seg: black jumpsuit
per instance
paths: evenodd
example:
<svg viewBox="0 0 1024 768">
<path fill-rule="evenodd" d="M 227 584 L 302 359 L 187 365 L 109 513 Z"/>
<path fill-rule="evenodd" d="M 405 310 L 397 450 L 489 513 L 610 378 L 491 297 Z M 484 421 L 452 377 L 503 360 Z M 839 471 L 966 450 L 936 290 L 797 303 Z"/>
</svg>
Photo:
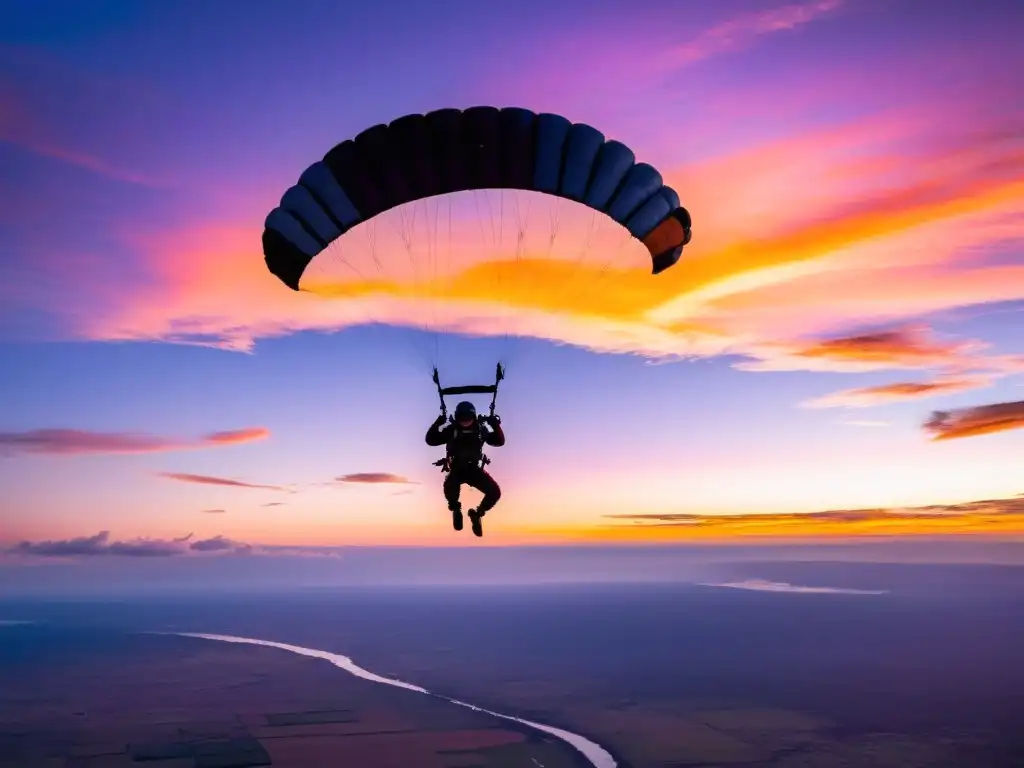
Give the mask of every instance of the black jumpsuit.
<svg viewBox="0 0 1024 768">
<path fill-rule="evenodd" d="M 471 426 L 465 427 L 453 422 L 439 428 L 433 424 L 426 433 L 425 442 L 431 446 L 447 445 L 451 463 L 450 470 L 443 484 L 444 495 L 451 509 L 459 503 L 461 484 L 467 484 L 485 494 L 477 510 L 481 515 L 493 507 L 501 497 L 500 485 L 479 465 L 484 444 L 499 447 L 505 445 L 505 437 L 500 423 L 492 423 L 489 430 L 485 427 L 482 419 L 477 418 Z"/>
</svg>

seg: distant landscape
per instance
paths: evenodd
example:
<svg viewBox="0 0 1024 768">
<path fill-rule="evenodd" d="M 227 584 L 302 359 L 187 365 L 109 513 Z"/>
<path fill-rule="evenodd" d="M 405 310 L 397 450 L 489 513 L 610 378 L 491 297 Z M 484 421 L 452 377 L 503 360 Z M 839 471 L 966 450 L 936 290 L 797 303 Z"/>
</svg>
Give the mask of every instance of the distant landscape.
<svg viewBox="0 0 1024 768">
<path fill-rule="evenodd" d="M 531 587 L 340 588 L 261 595 L 164 596 L 148 599 L 0 602 L 0 620 L 36 623 L 0 628 L 0 718 L 7 766 L 42 765 L 41 745 L 115 743 L 123 751 L 74 766 L 128 765 L 144 741 L 170 750 L 203 724 L 217 723 L 220 763 L 190 755 L 188 765 L 248 765 L 263 753 L 272 765 L 315 765 L 328 754 L 338 764 L 397 766 L 413 752 L 422 766 L 513 766 L 543 754 L 544 767 L 587 764 L 561 742 L 415 694 L 362 681 L 323 663 L 279 651 L 134 632 L 210 632 L 258 638 L 343 653 L 365 668 L 497 711 L 572 730 L 605 746 L 625 766 L 1020 766 L 1024 760 L 1024 736 L 1018 719 L 1024 708 L 1024 571 L 1014 567 L 751 562 L 730 564 L 735 588 L 674 584 Z M 785 584 L 861 590 L 868 594 L 785 592 Z M 168 736 L 168 722 L 178 723 L 179 736 Z"/>
</svg>

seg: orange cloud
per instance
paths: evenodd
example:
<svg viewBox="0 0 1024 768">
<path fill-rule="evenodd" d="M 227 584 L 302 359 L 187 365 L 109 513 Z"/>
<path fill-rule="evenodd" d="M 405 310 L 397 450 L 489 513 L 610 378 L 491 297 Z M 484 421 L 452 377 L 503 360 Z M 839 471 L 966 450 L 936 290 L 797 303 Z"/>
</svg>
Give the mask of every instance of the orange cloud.
<svg viewBox="0 0 1024 768">
<path fill-rule="evenodd" d="M 269 435 L 269 430 L 259 427 L 212 433 L 195 440 L 184 440 L 141 433 L 109 433 L 60 428 L 0 433 L 0 455 L 19 453 L 57 456 L 56 455 L 140 454 L 192 450 L 233 445 L 266 439 Z"/>
<path fill-rule="evenodd" d="M 967 391 L 991 385 L 991 379 L 986 377 L 966 377 L 962 378 L 946 377 L 928 382 L 902 382 L 845 390 L 807 401 L 802 406 L 810 408 L 821 408 L 844 407 L 850 408 L 867 407 L 893 402 L 899 402 Z"/>
<path fill-rule="evenodd" d="M 763 345 L 756 350 L 762 360 L 737 364 L 739 369 L 764 371 L 815 370 L 846 372 L 861 372 L 886 369 L 947 367 L 969 364 L 971 355 L 986 346 L 978 342 L 942 342 L 932 337 L 928 328 L 920 326 L 907 327 L 805 343 Z"/>
<path fill-rule="evenodd" d="M 829 539 L 847 537 L 887 537 L 953 535 L 981 535 L 1016 536 L 1024 534 L 1024 497 L 1014 497 L 957 504 L 891 509 L 832 510 L 808 513 L 718 515 L 683 514 L 627 514 L 605 515 L 614 523 L 565 534 L 576 538 L 626 540 L 634 539 L 658 541 L 681 540 L 721 540 L 748 538 L 800 540 Z"/>
<path fill-rule="evenodd" d="M 984 435 L 1024 427 L 1024 401 L 1018 401 L 979 406 L 952 411 L 935 411 L 923 426 L 932 435 L 931 439 L 937 441 Z"/>
<path fill-rule="evenodd" d="M 933 339 L 924 328 L 900 326 L 926 313 L 1024 298 L 1024 266 L 985 262 L 984 256 L 1024 239 L 1024 154 L 1009 128 L 985 111 L 962 110 L 951 120 L 944 104 L 941 121 L 933 108 L 904 109 L 767 142 L 734 154 L 700 159 L 666 175 L 695 217 L 695 237 L 680 265 L 655 278 L 650 275 L 643 250 L 604 218 L 576 205 L 525 193 L 468 193 L 451 206 L 434 199 L 379 217 L 377 225 L 350 232 L 312 264 L 302 293 L 292 294 L 267 273 L 257 245 L 263 208 L 236 225 L 193 226 L 184 231 L 125 235 L 152 273 L 147 286 L 118 297 L 105 312 L 83 315 L 82 336 L 97 339 L 153 339 L 250 351 L 256 340 L 304 330 L 331 330 L 371 321 L 473 335 L 520 335 L 566 343 L 601 352 L 634 353 L 662 360 L 725 354 L 748 357 L 741 369 L 848 371 L 942 368 L 948 373 L 987 373 L 996 364 L 979 356 L 984 345 Z M 896 330 L 854 335 L 850 328 L 895 326 Z"/>
<path fill-rule="evenodd" d="M 161 472 L 157 476 L 167 479 L 188 483 L 239 488 L 259 489 L 289 492 L 295 492 L 284 486 L 251 483 L 247 482 L 213 476 L 185 473 Z"/>
</svg>

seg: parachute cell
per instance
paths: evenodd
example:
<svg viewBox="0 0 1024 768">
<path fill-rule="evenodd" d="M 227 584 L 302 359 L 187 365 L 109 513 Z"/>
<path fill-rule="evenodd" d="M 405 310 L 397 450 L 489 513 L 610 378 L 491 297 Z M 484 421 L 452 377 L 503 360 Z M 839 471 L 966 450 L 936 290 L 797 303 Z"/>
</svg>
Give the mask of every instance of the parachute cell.
<svg viewBox="0 0 1024 768">
<path fill-rule="evenodd" d="M 637 163 L 633 152 L 621 142 L 610 140 L 593 127 L 552 114 L 538 114 L 522 108 L 479 106 L 464 110 L 446 109 L 401 117 L 388 124 L 375 125 L 330 150 L 322 160 L 310 166 L 266 219 L 263 237 L 264 257 L 269 270 L 291 289 L 298 291 L 303 272 L 314 258 L 348 230 L 392 208 L 434 196 L 471 190 L 514 189 L 539 192 L 579 202 L 614 219 L 649 250 L 655 275 L 675 264 L 691 236 L 691 221 L 676 192 L 664 184 L 661 174 L 649 164 Z"/>
</svg>

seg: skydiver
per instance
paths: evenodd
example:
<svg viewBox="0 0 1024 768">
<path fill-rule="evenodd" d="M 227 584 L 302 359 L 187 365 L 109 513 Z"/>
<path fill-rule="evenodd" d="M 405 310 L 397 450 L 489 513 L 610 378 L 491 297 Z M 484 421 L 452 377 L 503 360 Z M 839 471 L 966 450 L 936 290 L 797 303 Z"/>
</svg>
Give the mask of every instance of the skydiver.
<svg viewBox="0 0 1024 768">
<path fill-rule="evenodd" d="M 426 443 L 431 446 L 446 445 L 447 457 L 438 464 L 447 468 L 448 473 L 443 484 L 445 498 L 452 513 L 453 526 L 456 531 L 463 529 L 462 507 L 459 499 L 462 484 L 466 484 L 482 492 L 484 496 L 477 508 L 467 512 L 475 536 L 482 536 L 482 517 L 500 500 L 501 490 L 497 483 L 483 467 L 485 460 L 482 452 L 484 444 L 501 448 L 505 443 L 505 438 L 498 415 L 478 417 L 475 406 L 467 401 L 461 401 L 456 407 L 451 421 L 445 425 L 446 417 L 443 413 L 432 423 L 425 436 Z"/>
</svg>

